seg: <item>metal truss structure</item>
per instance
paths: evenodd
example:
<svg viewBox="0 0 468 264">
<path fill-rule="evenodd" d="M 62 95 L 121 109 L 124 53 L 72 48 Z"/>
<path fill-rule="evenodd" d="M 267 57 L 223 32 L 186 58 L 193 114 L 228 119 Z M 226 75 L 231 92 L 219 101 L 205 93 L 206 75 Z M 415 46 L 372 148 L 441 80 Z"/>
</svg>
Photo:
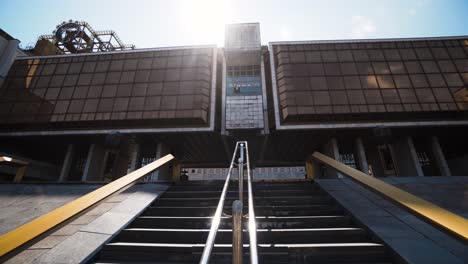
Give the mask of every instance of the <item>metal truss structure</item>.
<svg viewBox="0 0 468 264">
<path fill-rule="evenodd" d="M 86 21 L 74 21 L 70 20 L 67 22 L 63 22 L 56 27 L 52 34 L 48 35 L 40 35 L 39 40 L 46 39 L 55 45 L 58 49 L 67 54 L 74 53 L 83 53 L 102 52 L 120 50 L 136 49 L 134 44 L 123 44 L 118 35 L 113 30 L 95 31 Z"/>
</svg>

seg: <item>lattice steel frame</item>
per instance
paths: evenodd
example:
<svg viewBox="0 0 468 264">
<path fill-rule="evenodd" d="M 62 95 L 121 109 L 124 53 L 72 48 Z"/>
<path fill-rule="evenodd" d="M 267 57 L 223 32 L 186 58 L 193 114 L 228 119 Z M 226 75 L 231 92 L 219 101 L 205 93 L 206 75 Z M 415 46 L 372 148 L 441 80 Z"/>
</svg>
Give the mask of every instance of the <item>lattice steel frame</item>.
<svg viewBox="0 0 468 264">
<path fill-rule="evenodd" d="M 49 41 L 65 54 L 76 53 L 85 53 L 100 52 L 135 49 L 135 45 L 131 44 L 123 44 L 118 35 L 113 30 L 95 31 L 86 21 L 74 21 L 70 20 L 67 22 L 63 22 L 56 27 L 52 34 L 46 35 L 40 35 L 39 40 L 45 39 Z"/>
</svg>

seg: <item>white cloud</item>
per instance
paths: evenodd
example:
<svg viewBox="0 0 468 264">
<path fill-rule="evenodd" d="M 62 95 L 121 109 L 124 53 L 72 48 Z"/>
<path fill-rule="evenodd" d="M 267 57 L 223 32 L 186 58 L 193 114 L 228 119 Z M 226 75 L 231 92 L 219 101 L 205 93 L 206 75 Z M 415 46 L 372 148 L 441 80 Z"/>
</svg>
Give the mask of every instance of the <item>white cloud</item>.
<svg viewBox="0 0 468 264">
<path fill-rule="evenodd" d="M 362 38 L 366 37 L 375 32 L 376 32 L 376 27 L 374 23 L 370 18 L 363 16 L 353 16 L 351 20 L 352 30 L 352 36 L 355 38 Z"/>
</svg>

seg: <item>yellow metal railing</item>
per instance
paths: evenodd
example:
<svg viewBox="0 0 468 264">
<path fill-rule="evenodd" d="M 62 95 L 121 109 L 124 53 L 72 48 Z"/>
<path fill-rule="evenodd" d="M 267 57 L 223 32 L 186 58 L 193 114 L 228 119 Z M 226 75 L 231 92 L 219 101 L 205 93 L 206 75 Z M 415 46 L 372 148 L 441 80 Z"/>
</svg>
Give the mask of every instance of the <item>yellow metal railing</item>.
<svg viewBox="0 0 468 264">
<path fill-rule="evenodd" d="M 134 183 L 139 179 L 170 161 L 175 157 L 169 154 L 145 166 L 122 177 L 102 187 L 66 204 L 27 223 L 1 236 L 0 237 L 0 257 L 1 257 L 62 223 L 75 216 L 106 198 L 124 188 L 129 186 Z"/>
<path fill-rule="evenodd" d="M 414 213 L 437 225 L 463 239 L 468 242 L 468 220 L 464 218 L 427 201 L 371 176 L 346 165 L 318 152 L 314 152 L 311 157 L 312 159 L 328 166 L 349 177 L 359 183 L 398 204 L 408 209 Z M 310 162 L 311 158 L 307 161 Z"/>
</svg>

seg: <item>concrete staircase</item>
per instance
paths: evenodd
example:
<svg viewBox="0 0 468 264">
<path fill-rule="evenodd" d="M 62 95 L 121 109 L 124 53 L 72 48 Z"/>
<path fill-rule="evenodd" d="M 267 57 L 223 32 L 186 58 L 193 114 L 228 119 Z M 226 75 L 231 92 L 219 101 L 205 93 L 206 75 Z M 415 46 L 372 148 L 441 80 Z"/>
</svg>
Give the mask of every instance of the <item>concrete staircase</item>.
<svg viewBox="0 0 468 264">
<path fill-rule="evenodd" d="M 374 241 L 369 233 L 355 222 L 331 197 L 312 182 L 261 182 L 253 184 L 256 214 L 259 258 L 260 263 L 392 263 L 390 255 L 385 246 Z M 223 182 L 188 182 L 174 185 L 159 198 L 109 243 L 105 245 L 92 261 L 92 263 L 198 263 L 209 231 L 211 218 L 215 211 L 221 192 Z M 232 263 L 231 248 L 232 236 L 230 215 L 232 202 L 237 198 L 237 184 L 231 183 L 224 209 L 226 216 L 223 216 L 210 263 Z M 244 263 L 249 263 L 248 232 L 244 231 Z M 248 197 L 246 191 L 243 197 Z"/>
</svg>

